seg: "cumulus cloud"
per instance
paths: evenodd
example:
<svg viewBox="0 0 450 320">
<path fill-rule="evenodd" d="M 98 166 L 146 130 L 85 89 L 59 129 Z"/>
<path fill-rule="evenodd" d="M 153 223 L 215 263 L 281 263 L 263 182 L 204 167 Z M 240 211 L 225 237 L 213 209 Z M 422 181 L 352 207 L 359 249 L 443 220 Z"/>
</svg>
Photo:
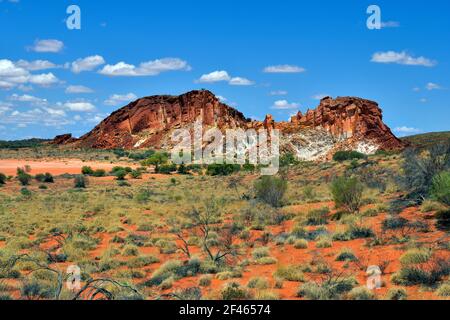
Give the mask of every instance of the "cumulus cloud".
<svg viewBox="0 0 450 320">
<path fill-rule="evenodd" d="M 275 101 L 273 107 L 272 105 L 272 109 L 281 110 L 297 109 L 301 106 L 300 105 L 299 103 L 290 103 L 286 100 L 277 100 L 279 101 Z"/>
<path fill-rule="evenodd" d="M 159 59 L 142 63 L 138 66 L 126 63 L 122 61 L 114 65 L 109 65 L 104 66 L 102 70 L 98 73 L 108 76 L 128 76 L 132 77 L 145 76 L 155 76 L 161 73 L 171 71 L 188 71 L 192 69 L 187 62 L 183 60 L 176 58 L 162 58 L 164 59 Z"/>
<path fill-rule="evenodd" d="M 40 98 L 30 95 L 24 94 L 26 95 L 20 95 L 14 94 L 9 97 L 10 102 L 11 101 L 12 101 L 28 103 L 35 105 L 45 105 L 48 103 L 47 99 L 44 99 Z"/>
<path fill-rule="evenodd" d="M 227 82 L 231 85 L 236 86 L 247 86 L 252 85 L 255 83 L 254 82 L 246 78 L 240 77 L 231 77 L 227 71 L 222 70 L 220 71 L 214 71 L 210 73 L 202 75 L 196 82 L 201 83 L 213 83 L 226 81 Z"/>
<path fill-rule="evenodd" d="M 130 93 L 122 95 L 118 94 L 115 94 L 111 95 L 108 99 L 104 101 L 104 104 L 110 106 L 115 106 L 133 101 L 137 99 L 137 96 L 133 93 Z"/>
<path fill-rule="evenodd" d="M 410 55 L 404 51 L 400 52 L 390 51 L 385 52 L 378 52 L 373 54 L 371 61 L 376 63 L 395 64 L 414 66 L 418 66 L 431 67 L 436 66 L 437 62 L 422 56 L 418 57 L 414 57 Z"/>
<path fill-rule="evenodd" d="M 90 56 L 85 58 L 81 58 L 71 63 L 71 71 L 75 73 L 80 73 L 84 71 L 91 71 L 100 66 L 106 63 L 103 57 L 99 55 L 93 55 L 95 56 Z"/>
<path fill-rule="evenodd" d="M 47 60 L 38 60 L 30 61 L 24 60 L 20 60 L 15 63 L 18 67 L 25 69 L 29 71 L 38 71 L 42 70 L 59 68 L 59 66 Z"/>
<path fill-rule="evenodd" d="M 61 51 L 64 47 L 64 43 L 61 41 L 53 39 L 47 39 L 45 40 L 36 40 L 33 46 L 29 48 L 31 50 L 35 52 L 42 53 L 57 53 Z"/>
<path fill-rule="evenodd" d="M 268 73 L 302 73 L 306 71 L 303 67 L 301 67 L 294 65 L 289 65 L 285 64 L 287 65 L 278 65 L 268 66 L 264 68 L 263 72 Z"/>
<path fill-rule="evenodd" d="M 9 60 L 5 59 L 0 59 L 0 89 L 11 89 L 18 86 L 23 86 L 27 84 L 35 84 L 41 86 L 48 86 L 59 82 L 59 80 L 53 73 L 41 74 L 32 74 L 26 69 L 17 65 L 13 62 Z"/>
<path fill-rule="evenodd" d="M 230 79 L 229 83 L 230 85 L 239 86 L 246 86 L 253 85 L 254 83 L 254 82 L 248 79 L 240 77 L 234 77 Z"/>
<path fill-rule="evenodd" d="M 231 77 L 229 75 L 227 71 L 222 71 L 224 70 L 220 71 L 216 71 L 206 74 L 202 75 L 198 81 L 200 83 L 211 83 L 223 81 L 230 81 Z"/>
<path fill-rule="evenodd" d="M 13 110 L 11 109 L 0 117 L 0 125 L 2 124 L 10 126 L 15 125 L 22 128 L 31 125 L 35 125 L 53 127 L 62 127 L 68 125 L 75 124 L 72 120 L 67 119 L 64 111 L 56 108 L 43 107 L 45 108 L 36 108 L 24 111 Z"/>
<path fill-rule="evenodd" d="M 90 88 L 82 85 L 71 85 L 66 88 L 65 92 L 69 94 L 78 94 L 87 93 L 91 93 L 95 92 Z"/>
<path fill-rule="evenodd" d="M 90 112 L 95 111 L 96 108 L 95 107 L 92 103 L 83 101 L 79 101 L 71 102 L 70 101 L 63 104 L 64 107 L 71 111 L 78 112 Z"/>
</svg>

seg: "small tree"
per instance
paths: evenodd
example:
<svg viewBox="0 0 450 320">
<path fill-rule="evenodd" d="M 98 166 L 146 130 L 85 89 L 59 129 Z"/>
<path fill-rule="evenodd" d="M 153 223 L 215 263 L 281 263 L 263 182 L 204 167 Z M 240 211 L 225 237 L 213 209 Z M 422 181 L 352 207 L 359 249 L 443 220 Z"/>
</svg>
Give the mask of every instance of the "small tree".
<svg viewBox="0 0 450 320">
<path fill-rule="evenodd" d="M 144 166 L 155 166 L 156 170 L 157 173 L 158 171 L 159 166 L 167 163 L 169 159 L 168 153 L 158 152 L 156 153 L 155 153 L 147 159 L 141 162 L 143 163 L 140 163 Z"/>
<path fill-rule="evenodd" d="M 54 183 L 54 179 L 52 175 L 50 173 L 47 173 L 43 174 L 37 174 L 35 177 L 35 178 L 38 182 L 45 183 Z"/>
<path fill-rule="evenodd" d="M 362 196 L 364 188 L 363 184 L 355 177 L 350 178 L 344 177 L 339 177 L 334 180 L 331 185 L 331 192 L 337 208 L 343 208 L 352 213 L 358 212 L 362 204 Z"/>
<path fill-rule="evenodd" d="M 115 174 L 117 180 L 121 181 L 125 180 L 126 176 L 127 176 L 128 172 L 124 170 L 119 170 L 114 173 L 114 176 Z"/>
<path fill-rule="evenodd" d="M 17 177 L 19 181 L 22 186 L 26 186 L 29 185 L 31 180 L 32 180 L 32 176 L 24 172 L 20 172 Z"/>
<path fill-rule="evenodd" d="M 81 172 L 82 170 L 82 174 L 85 175 L 92 175 L 94 174 L 94 170 L 91 167 L 87 166 L 83 166 Z"/>
<path fill-rule="evenodd" d="M 256 196 L 259 200 L 268 204 L 274 207 L 281 207 L 283 198 L 287 190 L 287 181 L 283 179 L 277 177 L 271 176 L 264 176 L 255 182 L 254 187 Z"/>
<path fill-rule="evenodd" d="M 82 189 L 87 187 L 87 181 L 86 177 L 82 175 L 77 175 L 74 180 L 74 184 L 75 188 L 77 188 Z"/>
</svg>

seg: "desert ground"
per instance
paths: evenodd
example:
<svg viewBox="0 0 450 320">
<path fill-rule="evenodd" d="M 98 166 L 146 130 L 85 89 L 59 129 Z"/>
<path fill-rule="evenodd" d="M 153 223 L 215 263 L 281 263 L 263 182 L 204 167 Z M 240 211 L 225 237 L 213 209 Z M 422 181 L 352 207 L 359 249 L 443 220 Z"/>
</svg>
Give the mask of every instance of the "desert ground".
<svg viewBox="0 0 450 320">
<path fill-rule="evenodd" d="M 419 204 L 409 202 L 398 204 L 411 190 L 403 186 L 401 179 L 405 174 L 405 159 L 403 154 L 378 154 L 367 158 L 321 163 L 289 161 L 284 164 L 278 177 L 262 179 L 257 170 L 243 169 L 217 175 L 202 167 L 156 173 L 154 167 L 121 155 L 84 152 L 83 159 L 55 157 L 58 150 L 52 148 L 33 157 L 33 150 L 0 151 L 0 171 L 6 178 L 4 184 L 0 184 L 0 295 L 1 299 L 252 299 L 415 299 L 449 299 L 450 243 L 448 225 L 448 204 L 431 195 Z M 361 195 L 356 208 L 337 202 L 332 190 L 333 181 L 340 176 L 356 177 L 360 181 Z M 377 266 L 381 272 L 379 288 L 370 291 L 365 284 L 373 275 L 367 273 L 369 266 Z M 81 272 L 81 286 L 74 288 L 68 287 L 66 281 L 72 279 L 69 266 L 78 266 Z M 50 182 L 35 176 L 46 173 L 53 177 Z M 267 189 L 280 191 L 277 197 L 267 196 Z M 19 174 L 32 177 L 24 184 Z M 426 159 L 429 154 L 425 151 L 420 156 Z"/>
</svg>

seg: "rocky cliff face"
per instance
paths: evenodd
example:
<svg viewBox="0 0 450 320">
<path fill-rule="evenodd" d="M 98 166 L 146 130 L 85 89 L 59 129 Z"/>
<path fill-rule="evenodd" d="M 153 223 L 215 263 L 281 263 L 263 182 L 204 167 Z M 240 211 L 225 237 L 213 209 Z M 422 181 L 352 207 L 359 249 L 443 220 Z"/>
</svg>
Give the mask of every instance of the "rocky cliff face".
<svg viewBox="0 0 450 320">
<path fill-rule="evenodd" d="M 204 127 L 215 127 L 226 129 L 245 127 L 249 120 L 245 118 L 243 114 L 219 101 L 210 91 L 193 91 L 179 96 L 153 96 L 140 99 L 113 113 L 90 132 L 79 139 L 78 144 L 87 147 L 106 149 L 121 148 L 129 149 L 138 148 L 162 148 L 167 144 L 173 130 L 191 126 L 197 119 L 202 118 Z"/>
<path fill-rule="evenodd" d="M 57 137 L 55 144 L 70 144 L 79 146 L 106 149 L 121 148 L 129 149 L 148 148 L 169 148 L 172 130 L 183 128 L 192 128 L 196 120 L 202 119 L 204 128 L 217 127 L 222 130 L 240 128 L 255 128 L 278 129 L 282 132 L 281 147 L 283 151 L 295 153 L 300 160 L 322 160 L 328 158 L 338 150 L 356 150 L 369 154 L 381 149 L 386 150 L 396 150 L 404 147 L 403 142 L 396 138 L 388 127 L 382 121 L 382 111 L 376 102 L 352 97 L 342 97 L 335 99 L 329 97 L 322 99 L 319 106 L 314 110 L 309 110 L 304 115 L 300 112 L 289 121 L 276 123 L 269 114 L 263 122 L 251 121 L 240 112 L 222 103 L 210 91 L 194 91 L 178 96 L 153 96 L 140 99 L 113 113 L 90 132 L 76 141 L 67 135 Z"/>
</svg>

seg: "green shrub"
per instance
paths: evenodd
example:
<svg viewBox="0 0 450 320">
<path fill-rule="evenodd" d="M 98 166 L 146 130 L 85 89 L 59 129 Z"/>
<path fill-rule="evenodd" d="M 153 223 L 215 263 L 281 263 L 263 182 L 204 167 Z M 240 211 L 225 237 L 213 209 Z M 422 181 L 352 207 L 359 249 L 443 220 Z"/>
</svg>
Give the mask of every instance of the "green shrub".
<svg viewBox="0 0 450 320">
<path fill-rule="evenodd" d="M 336 259 L 336 261 L 355 261 L 359 260 L 357 258 L 351 249 L 347 248 L 343 248 L 337 256 Z"/>
<path fill-rule="evenodd" d="M 384 220 L 382 224 L 382 229 L 386 231 L 387 230 L 394 230 L 403 228 L 408 225 L 408 220 L 402 217 L 396 216 L 390 216 Z"/>
<path fill-rule="evenodd" d="M 87 179 L 86 177 L 82 175 L 79 175 L 75 177 L 74 182 L 74 187 L 79 189 L 86 188 L 87 186 Z"/>
<path fill-rule="evenodd" d="M 25 188 L 22 188 L 20 191 L 21 195 L 26 198 L 31 198 L 32 194 L 32 193 L 29 189 Z"/>
<path fill-rule="evenodd" d="M 321 283 L 311 282 L 306 283 L 301 286 L 297 294 L 299 297 L 303 297 L 310 300 L 335 300 L 340 299 L 342 295 L 350 291 L 357 285 L 357 281 L 353 278 L 344 278 L 340 279 L 332 279 L 325 281 Z"/>
<path fill-rule="evenodd" d="M 87 166 L 83 166 L 81 170 L 81 173 L 84 175 L 91 175 L 95 172 L 94 171 L 91 167 Z"/>
<path fill-rule="evenodd" d="M 210 286 L 212 282 L 212 276 L 210 275 L 204 275 L 200 277 L 199 282 L 199 286 L 206 287 Z"/>
<path fill-rule="evenodd" d="M 103 169 L 99 169 L 95 170 L 92 174 L 92 176 L 97 177 L 102 177 L 106 176 L 106 171 Z"/>
<path fill-rule="evenodd" d="M 251 277 L 247 285 L 248 288 L 255 289 L 264 290 L 262 289 L 267 289 L 270 287 L 269 282 L 267 279 L 268 278 L 256 277 Z"/>
<path fill-rule="evenodd" d="M 22 186 L 27 186 L 29 185 L 31 180 L 32 180 L 32 176 L 24 172 L 20 172 L 17 177 L 19 181 Z"/>
<path fill-rule="evenodd" d="M 128 174 L 129 173 L 125 170 L 121 169 L 122 170 L 118 170 L 114 172 L 114 176 L 116 177 L 116 180 L 120 181 L 124 181 L 126 177 Z"/>
<path fill-rule="evenodd" d="M 212 176 L 227 176 L 238 172 L 241 170 L 241 166 L 237 164 L 211 164 L 207 166 L 206 174 Z"/>
<path fill-rule="evenodd" d="M 273 276 L 279 279 L 282 279 L 287 281 L 302 282 L 305 280 L 302 266 L 298 265 L 288 265 L 284 266 L 280 266 L 275 272 Z"/>
<path fill-rule="evenodd" d="M 450 281 L 449 283 L 445 283 L 443 284 L 437 289 L 436 294 L 441 297 L 446 297 L 446 298 L 450 297 Z"/>
<path fill-rule="evenodd" d="M 374 293 L 366 287 L 355 287 L 357 288 L 353 288 L 348 294 L 348 298 L 351 300 L 374 300 L 376 299 Z"/>
<path fill-rule="evenodd" d="M 359 159 L 365 159 L 367 156 L 359 152 L 355 151 L 337 151 L 333 156 L 333 160 L 336 161 L 340 162 L 348 160 Z"/>
<path fill-rule="evenodd" d="M 362 196 L 364 188 L 363 184 L 356 178 L 339 177 L 332 182 L 331 187 L 331 192 L 337 208 L 344 208 L 348 211 L 353 213 L 359 211 L 362 204 Z"/>
<path fill-rule="evenodd" d="M 329 207 L 325 207 L 321 209 L 316 209 L 309 212 L 306 216 L 306 222 L 305 220 L 306 225 L 314 226 L 327 224 L 328 222 L 328 216 L 330 212 Z"/>
<path fill-rule="evenodd" d="M 259 200 L 272 206 L 273 207 L 281 207 L 283 198 L 287 190 L 287 181 L 284 179 L 272 176 L 264 176 L 257 180 L 254 185 L 256 196 Z"/>
<path fill-rule="evenodd" d="M 168 174 L 166 175 L 173 173 L 177 171 L 177 166 L 174 164 L 169 164 L 167 165 L 162 165 L 157 169 L 157 173 L 164 174 Z"/>
<path fill-rule="evenodd" d="M 279 261 L 275 258 L 273 257 L 262 257 L 254 260 L 254 264 L 259 265 L 272 265 L 277 263 Z"/>
<path fill-rule="evenodd" d="M 316 248 L 328 248 L 332 247 L 332 240 L 328 237 L 320 237 L 316 243 Z"/>
<path fill-rule="evenodd" d="M 137 246 L 133 245 L 126 245 L 123 250 L 122 254 L 125 256 L 138 256 L 139 254 L 139 248 Z"/>
<path fill-rule="evenodd" d="M 420 249 L 411 249 L 404 254 L 400 257 L 400 261 L 402 265 L 407 266 L 415 264 L 419 264 L 428 262 L 432 256 L 432 252 L 430 250 Z"/>
<path fill-rule="evenodd" d="M 35 177 L 35 178 L 38 182 L 45 183 L 54 183 L 54 179 L 52 175 L 50 173 L 47 173 L 43 174 L 37 174 Z"/>
<path fill-rule="evenodd" d="M 294 243 L 294 248 L 299 249 L 307 249 L 308 247 L 308 241 L 304 239 L 297 239 Z"/>
<path fill-rule="evenodd" d="M 133 170 L 130 174 L 130 176 L 134 179 L 141 179 L 142 177 L 142 172 L 138 170 Z"/>
<path fill-rule="evenodd" d="M 440 230 L 446 231 L 450 231 L 450 210 L 443 210 L 436 213 L 436 227 Z"/>
<path fill-rule="evenodd" d="M 225 287 L 221 292 L 221 296 L 222 300 L 230 301 L 235 300 L 248 300 L 252 297 L 251 296 L 250 292 L 244 288 L 241 287 L 239 283 L 231 282 L 233 283 L 228 283 Z"/>
<path fill-rule="evenodd" d="M 407 293 L 405 289 L 401 288 L 390 288 L 386 295 L 386 299 L 389 300 L 407 300 Z"/>
<path fill-rule="evenodd" d="M 268 257 L 270 255 L 269 250 L 269 248 L 265 247 L 261 247 L 253 250 L 252 255 L 254 259 L 260 259 L 258 258 Z"/>
<path fill-rule="evenodd" d="M 448 206 L 450 206 L 450 172 L 444 172 L 435 176 L 433 179 L 431 191 L 431 196 L 437 200 L 438 201 Z"/>
</svg>

